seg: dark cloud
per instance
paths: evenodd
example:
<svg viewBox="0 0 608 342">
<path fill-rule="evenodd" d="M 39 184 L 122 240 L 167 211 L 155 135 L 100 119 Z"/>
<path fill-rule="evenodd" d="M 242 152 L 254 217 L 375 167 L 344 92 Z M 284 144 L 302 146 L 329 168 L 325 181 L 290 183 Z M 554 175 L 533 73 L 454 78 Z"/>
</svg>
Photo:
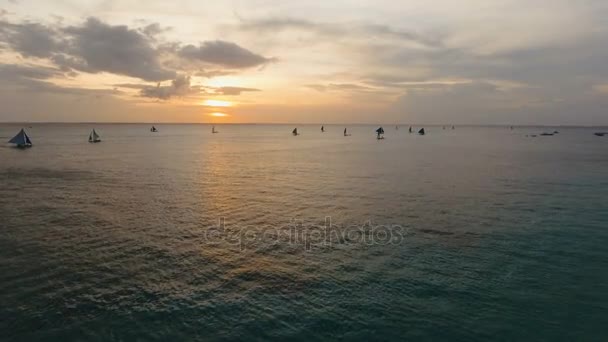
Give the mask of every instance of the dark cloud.
<svg viewBox="0 0 608 342">
<path fill-rule="evenodd" d="M 78 59 L 78 63 L 70 65 L 78 70 L 88 72 L 107 72 L 139 78 L 148 81 L 160 81 L 174 78 L 176 73 L 161 66 L 158 53 L 146 36 L 138 31 L 122 25 L 114 26 L 106 24 L 95 18 L 90 18 L 81 26 L 68 26 L 64 31 L 73 38 L 71 48 L 72 55 Z"/>
<path fill-rule="evenodd" d="M 0 40 L 6 42 L 11 48 L 25 57 L 34 57 L 43 58 L 51 56 L 52 53 L 63 48 L 64 46 L 63 42 L 57 38 L 57 32 L 52 28 L 36 23 L 29 23 L 14 24 L 0 20 Z"/>
<path fill-rule="evenodd" d="M 22 91 L 29 93 L 49 93 L 79 95 L 112 95 L 118 93 L 114 90 L 106 89 L 92 89 L 72 87 L 65 87 L 59 86 L 49 81 L 52 78 L 64 78 L 64 73 L 60 70 L 42 66 L 4 64 L 0 64 L 0 89 L 10 89 Z"/>
<path fill-rule="evenodd" d="M 337 23 L 325 23 L 293 18 L 269 18 L 260 20 L 242 21 L 239 26 L 240 30 L 261 33 L 275 33 L 288 30 L 305 31 L 321 36 L 332 38 L 356 37 L 358 39 L 392 39 L 404 41 L 414 42 L 424 46 L 437 47 L 443 45 L 443 36 L 437 33 L 429 33 L 423 34 L 413 31 L 399 30 L 387 25 L 351 22 Z"/>
<path fill-rule="evenodd" d="M 9 80 L 13 81 L 23 79 L 50 79 L 48 78 L 63 76 L 63 73 L 59 70 L 53 68 L 38 66 L 19 65 L 9 64 L 0 64 L 0 78 L 5 81 Z"/>
<path fill-rule="evenodd" d="M 182 75 L 171 81 L 171 85 L 165 86 L 161 86 L 160 83 L 155 87 L 145 86 L 141 87 L 140 95 L 144 97 L 155 98 L 165 100 L 175 97 L 182 97 L 190 95 L 200 94 L 202 91 L 201 87 L 197 86 L 191 86 L 189 76 Z M 128 85 L 126 87 L 137 88 L 137 85 Z"/>
<path fill-rule="evenodd" d="M 268 58 L 254 53 L 234 43 L 218 40 L 215 41 L 207 41 L 202 43 L 197 47 L 193 45 L 187 45 L 181 48 L 178 52 L 179 56 L 186 59 L 206 63 L 213 64 L 225 67 L 238 69 L 255 67 L 264 65 L 276 60 L 273 58 Z"/>
<path fill-rule="evenodd" d="M 217 94 L 226 95 L 232 95 L 236 96 L 241 94 L 243 92 L 253 92 L 262 91 L 259 89 L 254 88 L 238 87 L 221 87 L 215 89 L 215 93 Z"/>
<path fill-rule="evenodd" d="M 165 42 L 157 36 L 170 29 L 154 22 L 138 28 L 130 28 L 124 25 L 111 25 L 92 17 L 81 24 L 72 26 L 62 26 L 61 22 L 51 25 L 30 22 L 14 23 L 0 20 L 0 49 L 5 48 L 17 53 L 26 58 L 34 57 L 47 59 L 65 72 L 74 72 L 97 73 L 104 72 L 132 77 L 147 81 L 157 82 L 169 80 L 178 80 L 177 72 L 206 77 L 230 74 L 240 69 L 262 66 L 275 60 L 255 53 L 234 43 L 220 40 L 204 42 L 197 47 L 190 45 L 183 46 L 178 42 Z M 151 89 L 149 94 L 161 98 L 166 94 Z"/>
</svg>

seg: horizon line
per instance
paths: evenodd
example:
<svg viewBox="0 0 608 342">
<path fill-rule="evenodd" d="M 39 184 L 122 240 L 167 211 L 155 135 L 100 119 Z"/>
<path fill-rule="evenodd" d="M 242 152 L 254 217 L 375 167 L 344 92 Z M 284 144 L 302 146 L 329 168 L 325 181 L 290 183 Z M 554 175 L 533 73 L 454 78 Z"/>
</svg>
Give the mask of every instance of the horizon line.
<svg viewBox="0 0 608 342">
<path fill-rule="evenodd" d="M 21 122 L 17 121 L 0 121 L 0 125 L 53 124 L 104 124 L 117 125 L 121 124 L 128 125 L 142 124 L 155 125 L 333 125 L 346 126 L 350 125 L 359 126 L 367 125 L 402 126 L 442 126 L 449 127 L 453 126 L 468 127 L 554 127 L 586 127 L 590 128 L 597 127 L 608 127 L 608 124 L 595 124 L 591 125 L 575 124 L 473 124 L 469 123 L 465 124 L 451 124 L 409 123 L 304 123 L 276 122 L 272 123 L 266 122 L 227 122 L 223 123 L 205 122 L 138 122 L 86 121 L 25 121 Z"/>
</svg>

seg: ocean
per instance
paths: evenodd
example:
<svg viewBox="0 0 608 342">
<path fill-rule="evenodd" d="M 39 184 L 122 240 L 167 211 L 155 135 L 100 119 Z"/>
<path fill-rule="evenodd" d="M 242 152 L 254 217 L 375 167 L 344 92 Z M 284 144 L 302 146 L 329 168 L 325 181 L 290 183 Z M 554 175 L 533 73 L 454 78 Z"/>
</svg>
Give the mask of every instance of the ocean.
<svg viewBox="0 0 608 342">
<path fill-rule="evenodd" d="M 476 341 L 605 341 L 608 337 L 608 137 L 596 137 L 592 128 L 502 127 L 426 127 L 427 135 L 409 134 L 406 127 L 384 126 L 386 140 L 376 140 L 375 126 L 349 125 L 351 136 L 343 137 L 344 126 L 328 125 L 322 134 L 319 125 L 297 125 L 300 136 L 290 134 L 295 125 L 218 125 L 214 135 L 209 125 L 158 124 L 158 133 L 151 133 L 149 124 L 27 124 L 26 129 L 35 146 L 24 151 L 4 145 L 22 125 L 0 124 L 0 148 L 0 339 L 6 341 L 174 341 L 283 340 Z M 86 141 L 94 127 L 104 141 L 93 145 Z M 558 129 L 556 136 L 525 136 Z"/>
</svg>

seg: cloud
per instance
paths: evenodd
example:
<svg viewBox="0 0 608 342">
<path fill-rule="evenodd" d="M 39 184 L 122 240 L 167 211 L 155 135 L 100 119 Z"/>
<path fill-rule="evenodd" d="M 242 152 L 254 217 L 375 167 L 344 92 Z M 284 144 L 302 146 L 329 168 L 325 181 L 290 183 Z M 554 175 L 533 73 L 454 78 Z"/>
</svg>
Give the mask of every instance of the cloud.
<svg viewBox="0 0 608 342">
<path fill-rule="evenodd" d="M 427 33 L 423 34 L 412 30 L 400 30 L 388 25 L 370 23 L 354 22 L 342 22 L 332 23 L 318 22 L 295 18 L 265 18 L 267 19 L 249 20 L 242 21 L 238 26 L 238 29 L 246 32 L 269 33 L 275 34 L 282 31 L 302 31 L 309 32 L 320 37 L 334 39 L 336 38 L 356 40 L 367 40 L 372 39 L 395 40 L 410 43 L 415 43 L 420 47 L 438 47 L 443 45 L 443 36 L 436 33 Z"/>
<path fill-rule="evenodd" d="M 191 86 L 190 82 L 191 78 L 189 76 L 181 75 L 173 80 L 169 86 L 161 86 L 160 83 L 155 87 L 145 86 L 141 86 L 140 95 L 144 97 L 155 98 L 165 100 L 175 97 L 180 97 L 198 94 L 203 90 L 198 86 Z M 130 87 L 135 88 L 131 85 L 127 85 L 127 87 L 132 86 Z"/>
<path fill-rule="evenodd" d="M 73 87 L 67 87 L 59 86 L 49 81 L 51 78 L 64 78 L 64 73 L 60 70 L 53 68 L 41 66 L 31 65 L 0 64 L 0 89 L 9 90 L 17 90 L 31 94 L 46 93 L 81 95 L 114 95 L 118 91 L 107 89 L 93 89 Z"/>
<path fill-rule="evenodd" d="M 223 67 L 239 69 L 261 66 L 275 61 L 275 58 L 268 58 L 254 53 L 234 43 L 219 40 L 207 41 L 202 43 L 197 47 L 193 45 L 187 45 L 181 48 L 178 52 L 179 56 L 185 59 L 223 66 Z"/>
<path fill-rule="evenodd" d="M 139 78 L 148 81 L 162 81 L 176 77 L 176 72 L 168 70 L 161 66 L 158 52 L 151 44 L 148 38 L 138 31 L 122 25 L 113 26 L 106 24 L 95 18 L 90 18 L 81 26 L 71 26 L 64 29 L 67 34 L 73 38 L 71 44 L 70 51 L 74 57 L 80 60 L 78 64 L 69 65 L 78 70 L 88 72 L 107 72 Z"/>
<path fill-rule="evenodd" d="M 63 73 L 59 70 L 52 68 L 40 66 L 21 65 L 9 64 L 0 64 L 0 78 L 4 81 L 16 81 L 24 79 L 48 79 L 54 77 L 63 76 Z"/>
<path fill-rule="evenodd" d="M 254 88 L 238 87 L 234 87 L 226 86 L 228 87 L 224 87 L 216 88 L 215 91 L 216 94 L 227 95 L 233 95 L 237 96 L 241 94 L 243 92 L 253 92 L 262 91 L 259 89 Z"/>
<path fill-rule="evenodd" d="M 51 56 L 52 53 L 59 50 L 64 47 L 63 43 L 56 37 L 56 33 L 53 29 L 38 23 L 28 23 L 14 24 L 0 20 L 0 40 L 5 42 L 15 51 L 26 57 L 35 57 L 42 58 Z"/>
<path fill-rule="evenodd" d="M 320 92 L 331 91 L 375 91 L 376 89 L 369 87 L 357 84 L 347 83 L 331 83 L 326 85 L 320 84 L 309 84 L 304 87 L 310 88 L 316 90 Z"/>
</svg>

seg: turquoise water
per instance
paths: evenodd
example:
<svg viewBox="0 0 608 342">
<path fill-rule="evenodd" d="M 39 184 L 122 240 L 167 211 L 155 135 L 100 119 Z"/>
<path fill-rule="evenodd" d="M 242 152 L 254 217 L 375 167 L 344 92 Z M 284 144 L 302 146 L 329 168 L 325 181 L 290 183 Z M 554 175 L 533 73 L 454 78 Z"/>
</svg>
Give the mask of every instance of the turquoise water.
<svg viewBox="0 0 608 342">
<path fill-rule="evenodd" d="M 373 126 L 349 126 L 350 137 L 342 136 L 343 126 L 326 125 L 326 134 L 316 126 L 299 125 L 300 136 L 291 136 L 292 125 L 221 125 L 215 135 L 207 125 L 156 125 L 160 132 L 149 133 L 149 125 L 36 124 L 27 130 L 35 146 L 27 151 L 0 146 L 0 331 L 2 340 L 121 341 L 140 340 L 318 340 L 603 341 L 608 335 L 608 138 L 595 137 L 591 128 L 560 128 L 557 136 L 529 138 L 550 128 L 458 127 L 454 130 L 428 126 L 426 137 L 385 126 L 386 140 L 376 141 Z M 20 125 L 0 125 L 0 139 L 6 141 L 20 129 Z M 102 144 L 85 143 L 92 127 L 102 136 Z"/>
</svg>

